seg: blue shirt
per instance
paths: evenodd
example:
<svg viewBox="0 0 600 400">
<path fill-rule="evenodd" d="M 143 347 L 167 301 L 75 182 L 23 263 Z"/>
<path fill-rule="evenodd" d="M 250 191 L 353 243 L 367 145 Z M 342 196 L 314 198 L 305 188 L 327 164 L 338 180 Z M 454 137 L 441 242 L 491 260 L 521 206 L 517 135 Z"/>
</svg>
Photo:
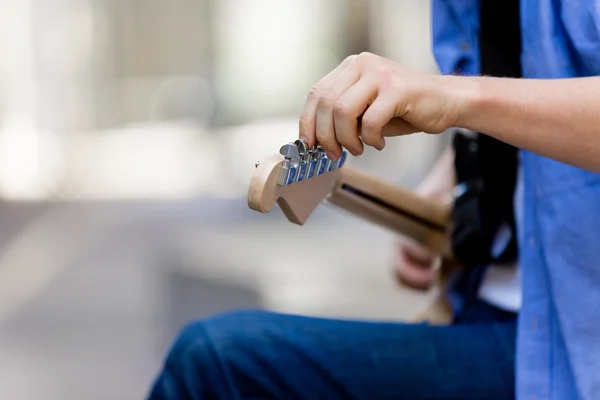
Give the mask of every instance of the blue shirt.
<svg viewBox="0 0 600 400">
<path fill-rule="evenodd" d="M 520 151 L 523 182 L 523 214 L 518 224 L 523 300 L 518 326 L 516 395 L 518 399 L 549 399 L 553 400 L 600 399 L 600 174 L 583 170 L 525 151 Z M 550 79 L 600 75 L 600 0 L 521 0 L 522 64 L 524 78 Z M 433 52 L 441 72 L 447 74 L 460 70 L 464 74 L 479 74 L 478 36 L 478 0 L 432 0 L 432 26 Z"/>
</svg>

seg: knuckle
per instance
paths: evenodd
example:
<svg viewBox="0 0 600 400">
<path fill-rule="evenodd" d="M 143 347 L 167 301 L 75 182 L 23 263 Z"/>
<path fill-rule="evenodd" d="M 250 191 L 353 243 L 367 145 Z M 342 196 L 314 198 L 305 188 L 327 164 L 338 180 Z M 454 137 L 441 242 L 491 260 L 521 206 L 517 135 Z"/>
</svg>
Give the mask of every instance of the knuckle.
<svg viewBox="0 0 600 400">
<path fill-rule="evenodd" d="M 362 127 L 363 131 L 367 131 L 364 133 L 370 134 L 368 133 L 373 133 L 379 128 L 379 124 L 376 120 L 371 117 L 364 117 L 362 120 Z"/>
<path fill-rule="evenodd" d="M 329 110 L 333 108 L 335 104 L 335 100 L 333 99 L 332 95 L 328 94 L 324 94 L 319 98 L 317 106 L 319 110 Z"/>
<path fill-rule="evenodd" d="M 352 112 L 352 108 L 350 104 L 346 101 L 337 101 L 334 107 L 333 113 L 334 111 L 334 116 L 338 118 L 347 118 L 351 117 Z"/>
<path fill-rule="evenodd" d="M 321 89 L 316 85 L 309 90 L 308 97 L 310 99 L 318 99 L 320 95 Z"/>
<path fill-rule="evenodd" d="M 394 73 L 391 69 L 384 66 L 379 66 L 377 73 L 381 83 L 381 85 L 384 89 L 391 90 L 401 90 L 403 85 L 402 81 L 397 78 Z"/>
<path fill-rule="evenodd" d="M 377 71 L 379 75 L 384 81 L 389 82 L 395 82 L 396 80 L 393 72 L 390 68 L 385 65 L 378 65 L 377 67 Z"/>
<path fill-rule="evenodd" d="M 372 63 L 371 61 L 373 56 L 373 54 L 368 52 L 361 52 L 356 58 L 356 62 L 358 66 L 364 68 Z"/>
<path fill-rule="evenodd" d="M 345 58 L 343 62 L 344 63 L 348 64 L 349 63 L 353 62 L 358 56 L 354 54 L 352 55 L 351 55 Z"/>
<path fill-rule="evenodd" d="M 359 62 L 364 66 L 362 67 L 368 66 L 370 70 L 374 71 L 378 71 L 380 69 L 390 69 L 390 62 L 386 59 L 370 52 L 363 52 L 358 55 L 357 60 Z"/>
</svg>

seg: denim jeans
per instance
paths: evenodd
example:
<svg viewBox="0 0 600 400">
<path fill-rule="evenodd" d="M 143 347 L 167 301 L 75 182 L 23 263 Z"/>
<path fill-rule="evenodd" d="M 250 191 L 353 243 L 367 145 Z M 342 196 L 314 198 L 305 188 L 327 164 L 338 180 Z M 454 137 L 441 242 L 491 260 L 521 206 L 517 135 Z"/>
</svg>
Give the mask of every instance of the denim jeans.
<svg viewBox="0 0 600 400">
<path fill-rule="evenodd" d="M 175 341 L 166 359 L 164 367 L 156 379 L 149 393 L 149 400 L 250 399 L 463 399 L 514 399 L 514 363 L 517 316 L 477 301 L 462 317 L 460 322 L 446 326 L 375 321 L 351 321 L 282 314 L 264 311 L 238 311 L 221 314 L 192 323 L 185 327 Z"/>
</svg>

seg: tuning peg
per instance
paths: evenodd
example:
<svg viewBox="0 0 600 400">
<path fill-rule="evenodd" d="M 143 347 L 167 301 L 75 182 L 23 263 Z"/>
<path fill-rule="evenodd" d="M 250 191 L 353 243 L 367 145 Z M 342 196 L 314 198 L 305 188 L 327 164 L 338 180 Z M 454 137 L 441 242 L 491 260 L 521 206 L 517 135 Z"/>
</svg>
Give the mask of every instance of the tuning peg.
<svg viewBox="0 0 600 400">
<path fill-rule="evenodd" d="M 308 154 L 309 149 L 307 141 L 299 139 L 295 141 L 294 140 L 294 145 L 295 145 L 299 152 L 300 156 L 304 156 L 304 155 Z"/>
<path fill-rule="evenodd" d="M 281 185 L 286 185 L 308 179 L 342 167 L 346 159 L 347 155 L 344 150 L 341 156 L 338 160 L 333 161 L 328 158 L 324 149 L 318 145 L 309 149 L 307 142 L 302 140 L 296 140 L 295 142 L 291 142 L 284 145 L 280 148 L 280 154 L 284 156 L 279 183 Z"/>
<path fill-rule="evenodd" d="M 328 171 L 330 167 L 331 161 L 327 156 L 325 150 L 321 147 L 319 146 L 316 151 L 317 164 L 316 175 L 320 175 Z"/>
<path fill-rule="evenodd" d="M 280 185 L 288 185 L 296 181 L 297 175 L 297 163 L 300 156 L 298 147 L 293 143 L 287 143 L 280 148 L 280 154 L 284 156 L 284 160 L 282 166 L 282 172 L 279 181 Z"/>
<path fill-rule="evenodd" d="M 283 166 L 285 171 L 284 173 L 285 177 L 282 181 L 292 183 L 301 181 L 308 178 L 310 174 L 313 153 L 305 140 L 298 139 L 292 143 L 289 143 L 283 146 L 280 150 L 280 154 L 284 155 L 285 158 Z M 314 164 L 312 169 L 314 170 Z"/>
<path fill-rule="evenodd" d="M 295 160 L 299 158 L 300 154 L 298 147 L 293 143 L 287 143 L 280 148 L 280 154 L 284 156 L 286 159 L 291 160 Z"/>
<path fill-rule="evenodd" d="M 315 147 L 308 150 L 307 159 L 308 169 L 306 179 L 312 178 L 315 174 L 317 171 L 318 166 L 317 151 L 316 147 Z"/>
<path fill-rule="evenodd" d="M 293 143 L 298 150 L 299 154 L 296 177 L 294 181 L 297 182 L 307 179 L 312 175 L 310 173 L 313 153 L 311 148 L 309 148 L 307 141 L 298 139 Z"/>
</svg>

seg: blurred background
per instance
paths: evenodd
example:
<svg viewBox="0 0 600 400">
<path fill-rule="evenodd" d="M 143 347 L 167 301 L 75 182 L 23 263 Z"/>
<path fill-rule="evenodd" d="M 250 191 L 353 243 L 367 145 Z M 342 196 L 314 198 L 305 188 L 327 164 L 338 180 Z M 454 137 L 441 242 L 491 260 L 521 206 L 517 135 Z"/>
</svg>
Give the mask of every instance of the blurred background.
<svg viewBox="0 0 600 400">
<path fill-rule="evenodd" d="M 322 316 L 402 320 L 420 308 L 434 293 L 420 294 L 400 289 L 391 276 L 394 236 L 329 206 L 321 206 L 302 228 L 289 223 L 278 208 L 265 215 L 248 210 L 245 198 L 255 161 L 277 152 L 282 144 L 297 138 L 297 119 L 310 87 L 348 55 L 367 50 L 423 71 L 437 72 L 430 50 L 429 1 L 413 0 L 0 0 L 0 399 L 144 399 L 176 332 L 188 321 L 217 312 L 239 308 L 258 308 Z M 348 162 L 399 185 L 413 187 L 426 172 L 448 139 L 421 134 L 389 141 L 384 153 L 368 151 Z"/>
</svg>

